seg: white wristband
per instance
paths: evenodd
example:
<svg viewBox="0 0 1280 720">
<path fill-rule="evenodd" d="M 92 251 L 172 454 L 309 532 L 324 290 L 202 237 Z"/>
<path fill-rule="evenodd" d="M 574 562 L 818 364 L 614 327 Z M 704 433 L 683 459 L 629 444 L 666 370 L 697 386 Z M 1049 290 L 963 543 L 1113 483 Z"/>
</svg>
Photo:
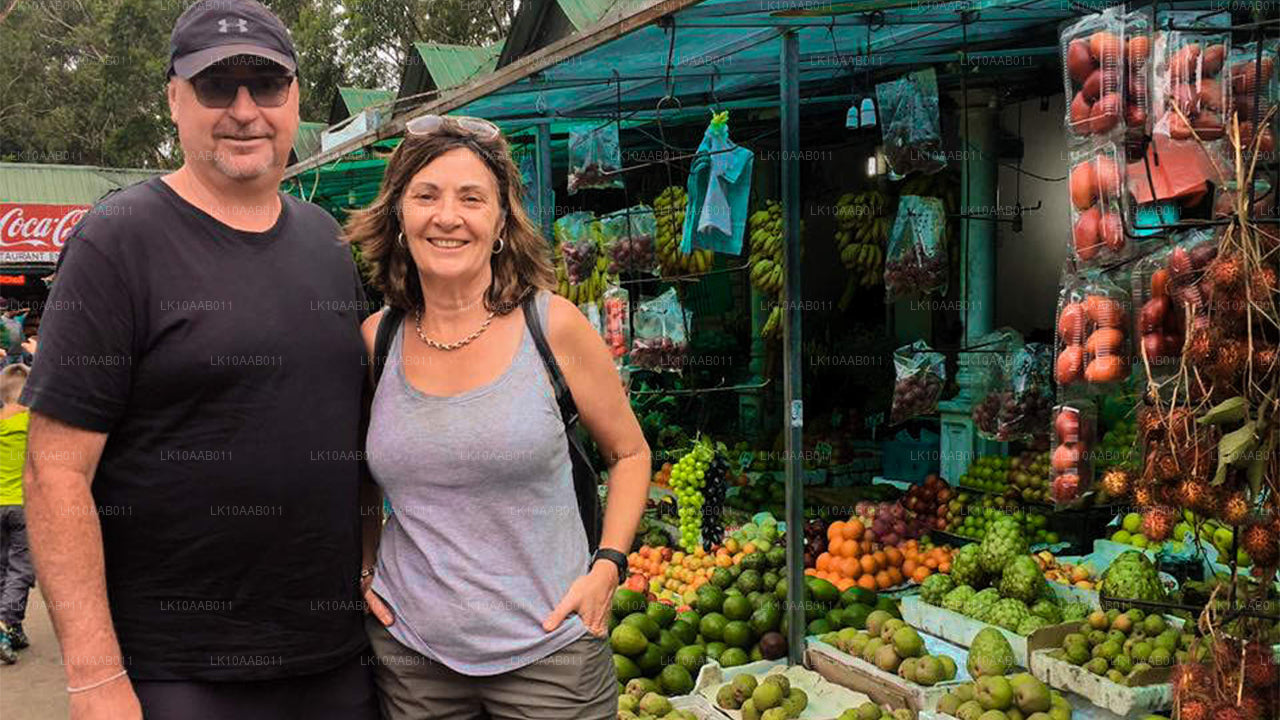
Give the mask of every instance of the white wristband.
<svg viewBox="0 0 1280 720">
<path fill-rule="evenodd" d="M 125 676 L 128 672 L 122 669 L 118 673 L 99 681 L 85 686 L 77 687 L 67 686 L 66 690 L 69 694 L 73 694 L 88 691 L 104 685 Z"/>
</svg>

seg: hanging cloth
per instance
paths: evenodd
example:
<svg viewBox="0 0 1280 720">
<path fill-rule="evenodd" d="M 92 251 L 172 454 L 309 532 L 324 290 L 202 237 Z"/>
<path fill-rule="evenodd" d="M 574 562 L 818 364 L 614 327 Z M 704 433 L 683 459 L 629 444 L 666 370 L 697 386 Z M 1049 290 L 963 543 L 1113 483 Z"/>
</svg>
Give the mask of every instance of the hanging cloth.
<svg viewBox="0 0 1280 720">
<path fill-rule="evenodd" d="M 754 153 L 733 143 L 728 136 L 728 112 L 714 114 L 692 164 L 688 184 L 688 206 L 692 215 L 684 224 L 681 251 L 688 254 L 698 247 L 729 254 L 740 254 L 745 231 Z"/>
</svg>

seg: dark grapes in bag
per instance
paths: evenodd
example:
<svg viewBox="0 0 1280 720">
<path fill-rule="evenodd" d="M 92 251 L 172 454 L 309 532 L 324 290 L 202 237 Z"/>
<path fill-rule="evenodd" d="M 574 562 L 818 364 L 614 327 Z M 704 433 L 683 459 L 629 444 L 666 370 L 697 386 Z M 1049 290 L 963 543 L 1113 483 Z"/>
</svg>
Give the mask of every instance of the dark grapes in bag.
<svg viewBox="0 0 1280 720">
<path fill-rule="evenodd" d="M 933 352 L 924 341 L 918 341 L 910 345 L 899 348 L 894 355 L 896 381 L 891 412 L 891 423 L 897 424 L 912 418 L 932 414 L 936 412 L 945 381 L 945 359 L 941 353 Z"/>
</svg>

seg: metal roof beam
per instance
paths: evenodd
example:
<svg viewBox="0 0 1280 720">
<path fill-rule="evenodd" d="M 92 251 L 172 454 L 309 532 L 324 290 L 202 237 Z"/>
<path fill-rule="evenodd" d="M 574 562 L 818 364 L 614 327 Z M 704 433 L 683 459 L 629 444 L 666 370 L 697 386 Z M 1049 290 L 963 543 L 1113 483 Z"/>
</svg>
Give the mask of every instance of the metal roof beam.
<svg viewBox="0 0 1280 720">
<path fill-rule="evenodd" d="M 627 16 L 602 22 L 585 31 L 573 34 L 474 81 L 461 86 L 413 111 L 409 111 L 392 119 L 381 127 L 356 137 L 328 151 L 317 154 L 305 161 L 286 168 L 284 178 L 288 178 L 313 168 L 336 160 L 377 140 L 401 135 L 408 120 L 422 114 L 443 114 L 488 95 L 494 91 L 523 79 L 544 68 L 602 45 L 654 23 L 660 18 L 680 11 L 696 4 L 702 0 L 651 0 Z"/>
</svg>

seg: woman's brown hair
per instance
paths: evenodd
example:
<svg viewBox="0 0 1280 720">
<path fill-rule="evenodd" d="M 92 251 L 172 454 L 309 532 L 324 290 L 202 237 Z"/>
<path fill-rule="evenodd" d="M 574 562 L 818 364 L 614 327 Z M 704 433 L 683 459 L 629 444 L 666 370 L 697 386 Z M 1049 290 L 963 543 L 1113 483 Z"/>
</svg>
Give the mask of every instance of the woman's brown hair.
<svg viewBox="0 0 1280 720">
<path fill-rule="evenodd" d="M 496 177 L 505 225 L 503 235 L 505 247 L 491 258 L 492 282 L 485 296 L 486 308 L 499 314 L 510 313 L 532 289 L 554 289 L 555 279 L 549 243 L 531 222 L 524 209 L 524 189 L 519 171 L 511 156 L 508 144 L 500 134 L 489 140 L 483 139 L 451 122 L 446 122 L 435 132 L 425 135 L 406 134 L 388 162 L 378 196 L 367 208 L 352 213 L 345 227 L 345 240 L 359 246 L 369 269 L 369 280 L 389 305 L 411 312 L 423 307 L 423 296 L 417 269 L 407 247 L 398 242 L 401 199 L 408 184 L 419 171 L 441 155 L 456 148 L 466 148 L 476 155 Z"/>
</svg>

